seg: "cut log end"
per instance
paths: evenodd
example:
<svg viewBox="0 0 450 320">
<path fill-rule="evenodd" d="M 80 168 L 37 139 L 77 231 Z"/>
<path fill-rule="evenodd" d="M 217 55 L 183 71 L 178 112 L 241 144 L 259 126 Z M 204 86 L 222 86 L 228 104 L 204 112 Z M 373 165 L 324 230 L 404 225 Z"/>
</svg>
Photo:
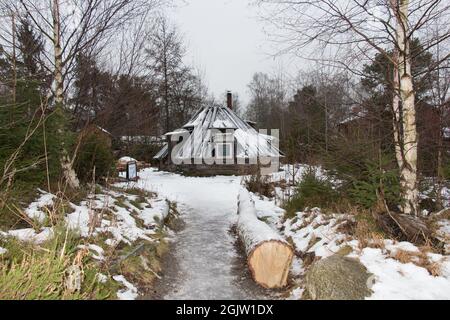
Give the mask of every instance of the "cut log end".
<svg viewBox="0 0 450 320">
<path fill-rule="evenodd" d="M 270 240 L 261 243 L 256 246 L 248 257 L 248 264 L 254 280 L 259 284 L 266 288 L 280 288 L 286 286 L 290 267 L 293 257 L 293 253 L 292 249 L 288 244 L 275 240 Z"/>
</svg>

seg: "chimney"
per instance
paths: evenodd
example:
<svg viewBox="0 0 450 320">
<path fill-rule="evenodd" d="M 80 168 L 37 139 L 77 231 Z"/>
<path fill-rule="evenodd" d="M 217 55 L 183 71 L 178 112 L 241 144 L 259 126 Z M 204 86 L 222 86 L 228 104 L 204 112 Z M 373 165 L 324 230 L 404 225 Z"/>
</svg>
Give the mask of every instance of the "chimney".
<svg viewBox="0 0 450 320">
<path fill-rule="evenodd" d="M 233 109 L 232 100 L 232 95 L 231 91 L 227 91 L 227 107 L 232 110 Z"/>
</svg>

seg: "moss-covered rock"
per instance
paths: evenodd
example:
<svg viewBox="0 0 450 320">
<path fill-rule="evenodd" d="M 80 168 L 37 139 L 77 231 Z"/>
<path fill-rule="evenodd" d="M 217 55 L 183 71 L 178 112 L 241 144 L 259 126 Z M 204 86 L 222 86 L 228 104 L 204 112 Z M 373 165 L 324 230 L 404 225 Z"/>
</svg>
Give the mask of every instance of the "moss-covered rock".
<svg viewBox="0 0 450 320">
<path fill-rule="evenodd" d="M 318 261 L 311 266 L 306 276 L 306 287 L 309 297 L 314 300 L 360 300 L 372 294 L 369 286 L 371 274 L 367 272 L 367 270 L 358 260 L 346 257 L 337 254 L 330 257 Z"/>
</svg>

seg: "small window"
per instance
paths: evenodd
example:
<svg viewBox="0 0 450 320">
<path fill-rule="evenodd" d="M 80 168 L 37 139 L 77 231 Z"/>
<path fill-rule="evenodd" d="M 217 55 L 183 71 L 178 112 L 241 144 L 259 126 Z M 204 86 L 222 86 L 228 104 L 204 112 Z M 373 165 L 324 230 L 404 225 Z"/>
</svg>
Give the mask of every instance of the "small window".
<svg viewBox="0 0 450 320">
<path fill-rule="evenodd" d="M 217 158 L 222 159 L 229 159 L 233 157 L 233 151 L 232 144 L 230 143 L 218 143 L 217 142 L 216 147 L 217 153 L 216 151 Z"/>
<path fill-rule="evenodd" d="M 213 141 L 218 143 L 223 142 L 229 142 L 233 141 L 234 137 L 235 136 L 231 133 L 216 133 L 213 137 Z"/>
</svg>

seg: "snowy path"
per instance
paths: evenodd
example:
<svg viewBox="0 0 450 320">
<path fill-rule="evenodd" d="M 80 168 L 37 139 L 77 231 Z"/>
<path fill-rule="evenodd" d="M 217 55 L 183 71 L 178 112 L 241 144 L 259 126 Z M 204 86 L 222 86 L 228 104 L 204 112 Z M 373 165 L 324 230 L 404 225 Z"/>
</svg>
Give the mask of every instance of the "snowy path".
<svg viewBox="0 0 450 320">
<path fill-rule="evenodd" d="M 172 274 L 165 276 L 164 285 L 171 286 L 164 298 L 169 299 L 265 299 L 264 291 L 259 289 L 254 285 L 250 285 L 244 274 L 244 270 L 236 270 L 236 262 L 240 259 L 235 246 L 235 239 L 230 232 L 230 227 L 236 219 L 237 201 L 237 196 L 241 179 L 240 177 L 185 177 L 171 173 L 154 171 L 153 169 L 147 169 L 140 172 L 138 187 L 156 192 L 172 201 L 176 201 L 186 227 L 176 235 L 173 255 L 178 263 L 178 271 L 176 275 Z"/>
</svg>

